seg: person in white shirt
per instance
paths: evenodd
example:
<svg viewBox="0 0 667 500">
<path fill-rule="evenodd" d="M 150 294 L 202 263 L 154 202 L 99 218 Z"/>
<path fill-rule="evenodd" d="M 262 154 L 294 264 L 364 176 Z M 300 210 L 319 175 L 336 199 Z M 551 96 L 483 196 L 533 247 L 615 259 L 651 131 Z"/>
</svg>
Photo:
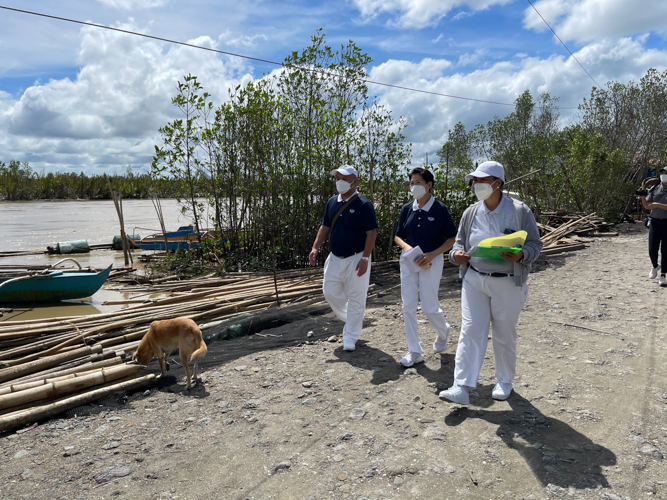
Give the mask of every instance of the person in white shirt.
<svg viewBox="0 0 667 500">
<path fill-rule="evenodd" d="M 528 293 L 527 279 L 531 264 L 539 257 L 543 245 L 533 214 L 525 204 L 502 194 L 501 189 L 505 181 L 504 168 L 499 162 L 487 161 L 479 165 L 475 171 L 464 178 L 473 183 L 478 202 L 467 208 L 462 217 L 454 245 L 449 255 L 450 261 L 460 266 L 460 273 L 463 278 L 461 302 L 462 312 L 461 328 L 455 360 L 454 382 L 452 386 L 439 394 L 441 399 L 465 405 L 469 404 L 469 391 L 476 387 L 486 351 L 489 332 L 491 328 L 497 382 L 492 391 L 492 398 L 503 401 L 510 396 L 516 369 L 517 322 Z M 527 231 L 527 237 L 519 253 L 504 252 L 499 254 L 502 260 L 485 259 L 472 257 L 468 252 L 486 238 L 503 236 L 520 230 Z"/>
</svg>

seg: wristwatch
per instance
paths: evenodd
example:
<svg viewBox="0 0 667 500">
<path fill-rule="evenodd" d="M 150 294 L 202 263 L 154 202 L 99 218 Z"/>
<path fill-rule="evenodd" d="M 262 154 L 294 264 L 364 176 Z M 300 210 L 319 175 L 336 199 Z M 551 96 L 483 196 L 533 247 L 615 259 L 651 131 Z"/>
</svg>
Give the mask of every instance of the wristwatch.
<svg viewBox="0 0 667 500">
<path fill-rule="evenodd" d="M 363 257 L 363 255 L 360 259 L 360 260 L 365 262 L 367 263 L 369 262 L 369 258 L 367 257 Z"/>
</svg>

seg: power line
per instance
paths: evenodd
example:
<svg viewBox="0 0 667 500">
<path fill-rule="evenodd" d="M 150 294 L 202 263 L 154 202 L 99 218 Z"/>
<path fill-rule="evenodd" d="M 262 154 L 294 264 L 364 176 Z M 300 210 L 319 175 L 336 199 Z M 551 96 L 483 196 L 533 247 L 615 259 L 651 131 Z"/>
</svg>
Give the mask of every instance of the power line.
<svg viewBox="0 0 667 500">
<path fill-rule="evenodd" d="M 602 88 L 601 87 L 590 74 L 586 69 L 578 60 L 549 24 L 535 7 L 531 0 L 527 0 L 528 2 L 538 15 L 569 53 L 572 57 L 579 65 L 588 76 L 598 88 Z"/>
<path fill-rule="evenodd" d="M 327 75 L 338 76 L 320 68 L 310 68 L 291 65 L 269 60 L 192 44 L 179 41 L 118 28 L 67 18 L 15 8 L 0 5 L 0 9 L 77 24 L 108 30 L 155 40 L 202 50 L 264 63 L 289 68 L 295 68 L 322 73 Z M 409 91 L 419 93 L 475 102 L 515 107 L 515 103 L 509 103 L 486 100 L 447 94 L 391 84 L 369 80 L 362 78 L 353 78 L 355 80 L 369 84 Z M 574 108 L 558 108 L 561 109 L 576 109 Z"/>
</svg>

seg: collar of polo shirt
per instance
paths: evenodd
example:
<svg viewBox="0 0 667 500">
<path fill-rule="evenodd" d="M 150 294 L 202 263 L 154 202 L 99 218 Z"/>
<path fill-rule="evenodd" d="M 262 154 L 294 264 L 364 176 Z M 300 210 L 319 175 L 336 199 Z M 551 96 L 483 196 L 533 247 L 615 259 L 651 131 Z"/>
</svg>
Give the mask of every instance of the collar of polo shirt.
<svg viewBox="0 0 667 500">
<path fill-rule="evenodd" d="M 508 203 L 513 203 L 509 196 L 503 195 L 499 204 L 494 211 L 491 211 L 486 204 L 482 202 L 479 210 L 484 214 L 498 214 L 504 210 Z"/>
<path fill-rule="evenodd" d="M 338 194 L 337 202 L 341 203 L 339 202 L 348 201 L 343 199 L 341 194 Z M 348 200 L 353 196 L 358 193 L 358 189 L 357 191 L 356 189 L 352 196 L 349 197 Z"/>
<path fill-rule="evenodd" d="M 420 209 L 428 212 L 433 205 L 435 200 L 435 199 L 431 194 L 431 197 L 427 203 Z M 412 211 L 416 211 L 420 210 L 417 200 L 414 200 L 412 206 Z"/>
</svg>

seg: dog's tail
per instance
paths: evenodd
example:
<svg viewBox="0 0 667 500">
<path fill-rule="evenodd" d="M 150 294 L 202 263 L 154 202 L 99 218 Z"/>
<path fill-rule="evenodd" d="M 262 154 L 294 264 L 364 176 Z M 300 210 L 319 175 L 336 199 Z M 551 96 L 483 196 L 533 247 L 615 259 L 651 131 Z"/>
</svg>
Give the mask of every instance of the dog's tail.
<svg viewBox="0 0 667 500">
<path fill-rule="evenodd" d="M 191 354 L 190 361 L 192 361 L 202 357 L 206 355 L 207 353 L 207 348 L 206 344 L 202 338 L 200 345 L 200 347 Z"/>
</svg>

